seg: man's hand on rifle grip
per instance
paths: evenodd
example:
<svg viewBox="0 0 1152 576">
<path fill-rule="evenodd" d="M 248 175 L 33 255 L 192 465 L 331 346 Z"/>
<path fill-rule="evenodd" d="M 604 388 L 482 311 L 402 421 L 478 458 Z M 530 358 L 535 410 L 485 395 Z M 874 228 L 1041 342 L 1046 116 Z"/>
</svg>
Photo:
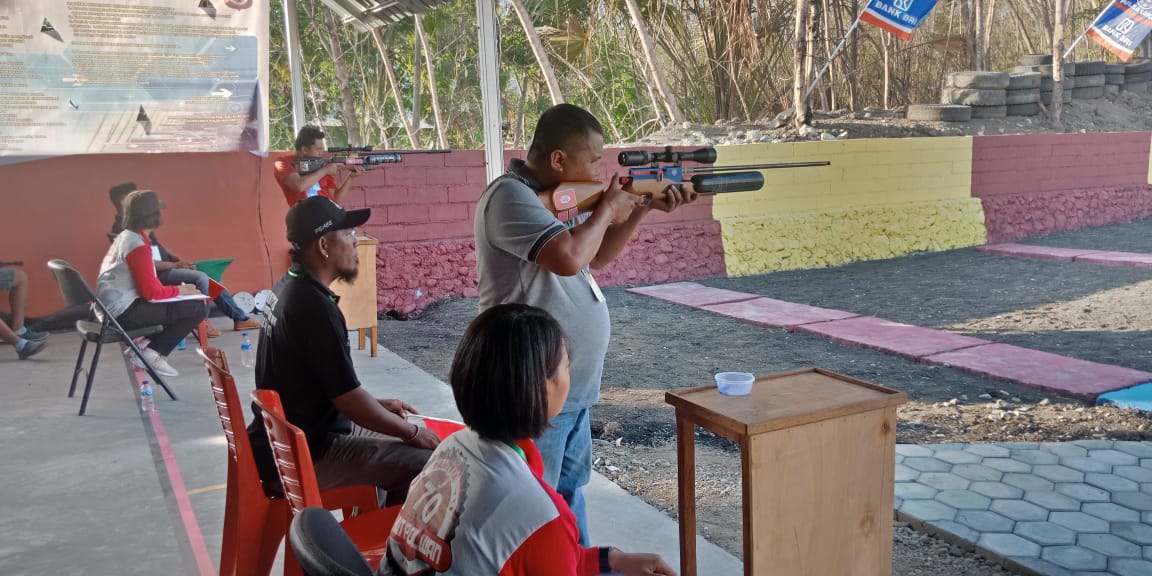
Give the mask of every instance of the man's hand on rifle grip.
<svg viewBox="0 0 1152 576">
<path fill-rule="evenodd" d="M 617 174 L 613 174 L 608 188 L 602 195 L 598 208 L 610 210 L 612 215 L 611 220 L 612 224 L 619 224 L 627 221 L 635 207 L 645 201 L 643 197 L 635 195 L 626 191 L 622 188 Z"/>
</svg>

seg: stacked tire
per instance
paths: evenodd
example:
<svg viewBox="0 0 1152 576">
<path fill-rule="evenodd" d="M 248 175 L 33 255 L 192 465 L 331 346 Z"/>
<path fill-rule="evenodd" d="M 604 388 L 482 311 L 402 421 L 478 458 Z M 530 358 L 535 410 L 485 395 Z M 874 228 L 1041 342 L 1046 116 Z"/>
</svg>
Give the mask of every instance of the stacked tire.
<svg viewBox="0 0 1152 576">
<path fill-rule="evenodd" d="M 1121 88 L 1123 91 L 1146 92 L 1149 90 L 1149 82 L 1152 81 L 1152 59 L 1143 58 L 1132 61 L 1124 65 L 1124 82 Z"/>
<path fill-rule="evenodd" d="M 1011 80 L 1008 73 L 998 72 L 962 71 L 949 74 L 942 95 L 941 103 L 945 105 L 958 105 L 971 107 L 971 119 L 980 119 L 1003 118 L 1007 116 L 1007 93 Z"/>
<path fill-rule="evenodd" d="M 1125 82 L 1125 64 L 1106 64 L 1105 69 L 1105 87 L 1104 92 L 1105 96 L 1114 96 L 1119 93 Z"/>
<path fill-rule="evenodd" d="M 1021 59 L 1021 65 L 1014 68 L 1014 73 L 1036 73 L 1040 74 L 1039 97 L 1039 102 L 1044 105 L 1050 105 L 1052 101 L 1053 82 L 1052 55 L 1048 54 L 1025 54 Z M 1074 70 L 1074 66 L 1070 64 L 1064 64 L 1064 88 L 1062 101 L 1067 104 L 1073 99 L 1071 90 L 1074 86 L 1074 81 L 1069 76 L 1069 70 Z"/>
<path fill-rule="evenodd" d="M 1081 61 L 1064 65 L 1075 64 L 1073 71 L 1067 72 L 1067 76 L 1074 78 L 1074 86 L 1072 90 L 1072 96 L 1074 100 L 1098 99 L 1104 96 L 1106 81 L 1106 63 L 1102 61 Z"/>
<path fill-rule="evenodd" d="M 1040 72 L 1014 72 L 1009 75 L 1009 83 L 1006 93 L 1006 115 L 1011 116 L 1034 116 L 1039 114 L 1040 89 L 1042 78 Z"/>
</svg>

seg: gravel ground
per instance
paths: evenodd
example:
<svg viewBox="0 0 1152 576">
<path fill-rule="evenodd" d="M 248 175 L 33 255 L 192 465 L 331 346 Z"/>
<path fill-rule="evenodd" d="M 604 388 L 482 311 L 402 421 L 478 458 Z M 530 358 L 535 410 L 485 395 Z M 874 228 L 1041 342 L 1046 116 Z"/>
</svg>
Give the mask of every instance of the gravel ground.
<svg viewBox="0 0 1152 576">
<path fill-rule="evenodd" d="M 928 366 L 870 350 L 841 346 L 819 337 L 751 326 L 725 317 L 626 293 L 623 288 L 605 289 L 613 319 L 613 342 L 607 357 L 601 402 L 592 410 L 597 470 L 675 518 L 675 453 L 672 410 L 663 402 L 663 391 L 709 383 L 714 372 L 730 370 L 770 373 L 815 365 L 904 391 L 910 402 L 899 410 L 897 441 L 903 443 L 1052 441 L 1088 438 L 1149 439 L 1152 419 L 1140 411 L 1090 406 L 1078 400 L 972 376 L 948 368 Z M 1152 359 L 1145 335 L 1151 328 L 1152 270 L 1011 258 L 965 249 L 820 269 L 783 272 L 750 277 L 704 280 L 700 283 L 806 304 L 851 311 L 1089 360 L 1152 371 Z M 740 557 L 740 496 L 738 455 L 732 443 L 703 431 L 699 433 L 698 511 L 701 534 Z M 474 299 L 454 299 L 435 304 L 414 320 L 381 322 L 381 341 L 390 349 L 444 380 L 458 338 L 477 310 Z M 894 574 L 983 575 L 1003 572 L 982 559 L 897 523 L 894 544 Z M 1029 241 L 1044 245 L 1152 252 L 1152 219 L 1132 223 L 1058 234 Z"/>
</svg>

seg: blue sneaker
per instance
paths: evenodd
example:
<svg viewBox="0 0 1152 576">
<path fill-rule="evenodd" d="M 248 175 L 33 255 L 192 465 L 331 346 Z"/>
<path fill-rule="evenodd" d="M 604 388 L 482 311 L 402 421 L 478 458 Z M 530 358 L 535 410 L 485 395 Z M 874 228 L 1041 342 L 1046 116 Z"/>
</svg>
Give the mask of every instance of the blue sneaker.
<svg viewBox="0 0 1152 576">
<path fill-rule="evenodd" d="M 38 332 L 28 328 L 26 326 L 22 328 L 22 332 L 17 333 L 17 335 L 26 340 L 41 342 L 46 340 L 49 338 L 49 334 L 45 332 Z"/>
<path fill-rule="evenodd" d="M 45 349 L 47 345 L 44 340 L 36 341 L 26 339 L 22 339 L 15 346 L 20 360 L 24 360 L 36 355 Z"/>
</svg>

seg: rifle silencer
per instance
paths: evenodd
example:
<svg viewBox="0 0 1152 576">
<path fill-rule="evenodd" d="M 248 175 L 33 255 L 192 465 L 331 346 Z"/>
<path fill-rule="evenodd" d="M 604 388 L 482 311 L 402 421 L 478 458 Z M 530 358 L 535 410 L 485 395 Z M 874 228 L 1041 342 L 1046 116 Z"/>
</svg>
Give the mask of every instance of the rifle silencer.
<svg viewBox="0 0 1152 576">
<path fill-rule="evenodd" d="M 756 191 L 762 188 L 764 184 L 764 176 L 758 172 L 737 172 L 735 173 L 711 174 L 697 174 L 692 177 L 691 181 L 696 192 L 700 194 L 714 194 L 718 193 Z"/>
</svg>

